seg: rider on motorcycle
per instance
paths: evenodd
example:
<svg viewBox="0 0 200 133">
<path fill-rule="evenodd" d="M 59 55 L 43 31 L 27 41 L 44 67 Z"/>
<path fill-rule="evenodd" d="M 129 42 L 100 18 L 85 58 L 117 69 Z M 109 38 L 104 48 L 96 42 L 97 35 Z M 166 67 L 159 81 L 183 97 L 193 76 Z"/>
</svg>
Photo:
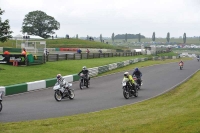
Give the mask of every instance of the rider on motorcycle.
<svg viewBox="0 0 200 133">
<path fill-rule="evenodd" d="M 182 60 L 179 62 L 179 66 L 182 62 L 182 67 L 184 64 Z"/>
<path fill-rule="evenodd" d="M 57 77 L 57 83 L 60 84 L 61 87 L 66 88 L 66 84 L 67 84 L 66 80 L 63 78 L 61 74 L 57 74 L 56 79 Z"/>
<path fill-rule="evenodd" d="M 197 55 L 197 59 L 199 59 L 200 57 L 199 55 Z"/>
<path fill-rule="evenodd" d="M 138 85 L 141 85 L 142 80 L 141 79 L 142 75 L 141 71 L 137 68 L 135 68 L 134 72 L 132 74 L 133 78 L 135 76 L 136 77 L 140 80 L 140 84 Z"/>
<path fill-rule="evenodd" d="M 90 79 L 89 76 L 89 71 L 88 71 L 86 66 L 83 66 L 82 69 L 78 74 L 79 76 L 81 72 L 82 73 L 85 75 L 85 76 L 87 80 Z"/>
<path fill-rule="evenodd" d="M 125 72 L 124 74 L 124 78 L 128 78 L 132 86 L 132 90 L 133 89 L 135 88 L 135 84 L 133 79 L 131 75 L 129 75 L 129 72 Z"/>
</svg>

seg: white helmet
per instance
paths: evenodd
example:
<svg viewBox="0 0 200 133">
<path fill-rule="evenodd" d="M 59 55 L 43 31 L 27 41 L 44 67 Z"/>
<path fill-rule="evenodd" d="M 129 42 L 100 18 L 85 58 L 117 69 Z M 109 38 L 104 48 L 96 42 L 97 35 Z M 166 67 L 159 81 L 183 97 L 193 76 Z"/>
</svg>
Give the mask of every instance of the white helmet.
<svg viewBox="0 0 200 133">
<path fill-rule="evenodd" d="M 82 70 L 86 70 L 87 69 L 86 66 L 83 66 Z"/>
<path fill-rule="evenodd" d="M 56 78 L 58 79 L 56 80 L 61 80 L 62 78 L 61 74 L 57 74 Z"/>
<path fill-rule="evenodd" d="M 124 76 L 128 76 L 129 74 L 129 72 L 125 72 L 124 75 Z"/>
</svg>

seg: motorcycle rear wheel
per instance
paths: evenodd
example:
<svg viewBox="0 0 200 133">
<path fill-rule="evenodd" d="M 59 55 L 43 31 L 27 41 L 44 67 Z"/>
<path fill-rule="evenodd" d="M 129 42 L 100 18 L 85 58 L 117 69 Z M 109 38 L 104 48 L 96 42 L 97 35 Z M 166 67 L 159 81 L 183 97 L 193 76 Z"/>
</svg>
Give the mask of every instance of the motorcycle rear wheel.
<svg viewBox="0 0 200 133">
<path fill-rule="evenodd" d="M 62 96 L 59 90 L 56 90 L 54 94 L 54 96 L 55 100 L 59 102 L 60 101 L 62 100 Z"/>
<path fill-rule="evenodd" d="M 2 102 L 0 102 L 0 112 L 1 112 L 3 107 Z"/>
<path fill-rule="evenodd" d="M 123 88 L 123 94 L 125 99 L 129 99 L 129 92 L 124 86 Z"/>
<path fill-rule="evenodd" d="M 75 95 L 73 90 L 71 89 L 68 90 L 69 94 L 69 98 L 70 100 L 74 99 Z"/>
<path fill-rule="evenodd" d="M 90 82 L 88 79 L 86 86 L 88 88 L 89 88 Z"/>
</svg>

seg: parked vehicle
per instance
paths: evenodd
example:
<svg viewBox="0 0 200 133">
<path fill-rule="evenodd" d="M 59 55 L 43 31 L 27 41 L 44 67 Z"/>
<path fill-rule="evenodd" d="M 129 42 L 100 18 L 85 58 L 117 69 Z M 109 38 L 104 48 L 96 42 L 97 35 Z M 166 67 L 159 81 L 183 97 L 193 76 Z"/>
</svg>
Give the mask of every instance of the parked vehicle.
<svg viewBox="0 0 200 133">
<path fill-rule="evenodd" d="M 0 112 L 1 112 L 3 107 L 2 103 L 3 97 L 2 99 L 3 95 L 3 91 L 0 91 Z"/>
<path fill-rule="evenodd" d="M 69 88 L 73 85 L 70 83 L 66 83 L 66 84 L 65 88 L 60 86 L 60 84 L 56 83 L 54 87 L 53 88 L 54 92 L 55 90 L 54 97 L 56 101 L 60 101 L 65 98 L 69 98 L 70 100 L 74 99 L 75 95 L 73 89 L 71 89 Z"/>
<path fill-rule="evenodd" d="M 85 74 L 81 73 L 80 74 L 80 84 L 79 82 L 80 89 L 83 89 L 85 85 L 87 88 L 89 88 L 90 82 L 90 78 L 88 79 Z"/>
<path fill-rule="evenodd" d="M 122 82 L 122 86 L 124 98 L 127 99 L 128 99 L 133 96 L 138 97 L 138 85 L 136 84 L 133 90 L 133 87 L 130 82 L 128 78 L 124 78 Z"/>
</svg>

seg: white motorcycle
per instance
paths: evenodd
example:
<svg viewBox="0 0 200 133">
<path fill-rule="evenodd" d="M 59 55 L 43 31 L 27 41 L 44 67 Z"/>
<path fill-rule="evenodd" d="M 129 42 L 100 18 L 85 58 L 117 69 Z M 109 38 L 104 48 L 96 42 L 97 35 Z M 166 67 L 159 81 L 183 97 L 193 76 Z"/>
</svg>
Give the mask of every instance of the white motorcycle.
<svg viewBox="0 0 200 133">
<path fill-rule="evenodd" d="M 57 83 L 56 83 L 54 87 L 53 88 L 54 92 L 55 90 L 54 97 L 56 101 L 60 101 L 65 98 L 69 98 L 70 100 L 74 99 L 75 95 L 73 89 L 71 89 L 69 88 L 73 85 L 70 83 L 66 83 L 65 88 L 63 87 L 61 87 L 61 85 Z"/>
<path fill-rule="evenodd" d="M 1 112 L 3 107 L 2 102 L 3 92 L 1 90 L 0 95 L 0 112 Z"/>
<path fill-rule="evenodd" d="M 129 99 L 129 97 L 136 96 L 134 97 L 138 97 L 138 87 L 137 83 L 134 87 L 134 90 L 133 87 L 130 82 L 128 78 L 123 78 L 122 84 L 123 94 L 125 99 Z"/>
</svg>

